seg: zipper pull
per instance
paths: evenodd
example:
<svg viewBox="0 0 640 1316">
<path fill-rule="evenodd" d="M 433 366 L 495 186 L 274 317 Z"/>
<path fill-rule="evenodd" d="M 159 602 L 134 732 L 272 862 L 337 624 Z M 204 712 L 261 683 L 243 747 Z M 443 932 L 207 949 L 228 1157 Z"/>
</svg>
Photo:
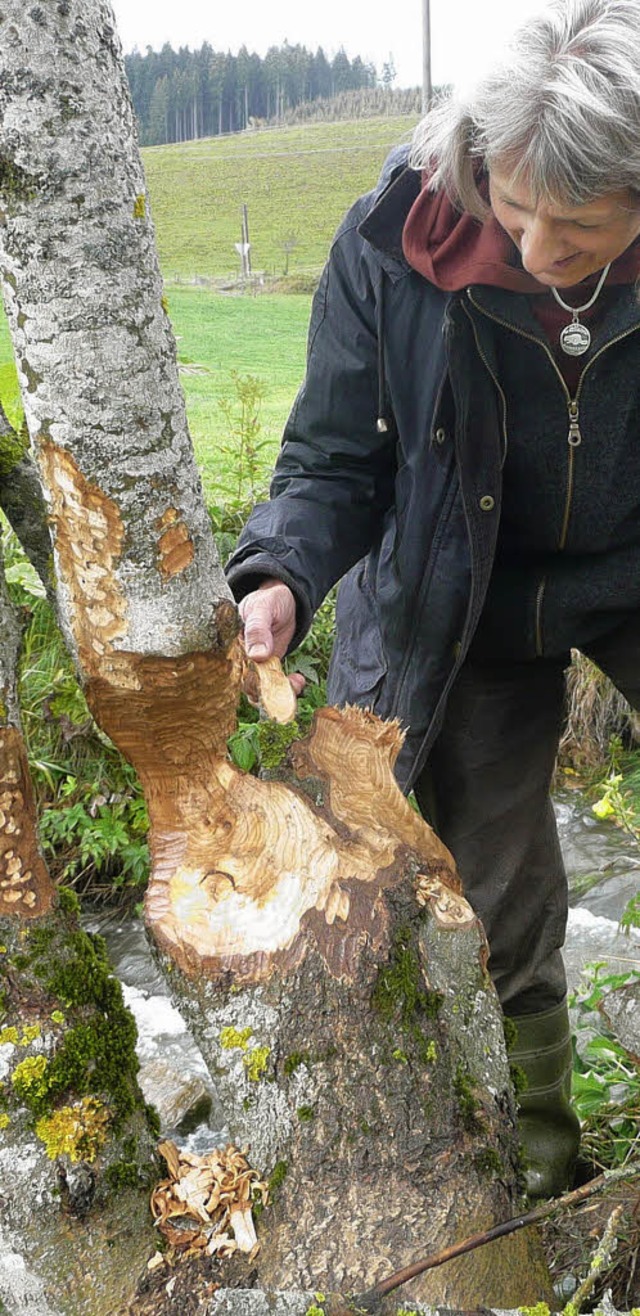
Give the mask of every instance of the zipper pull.
<svg viewBox="0 0 640 1316">
<path fill-rule="evenodd" d="M 581 445 L 582 441 L 582 437 L 579 425 L 579 406 L 576 400 L 572 400 L 569 404 L 569 421 L 568 444 L 572 447 L 577 447 Z"/>
</svg>

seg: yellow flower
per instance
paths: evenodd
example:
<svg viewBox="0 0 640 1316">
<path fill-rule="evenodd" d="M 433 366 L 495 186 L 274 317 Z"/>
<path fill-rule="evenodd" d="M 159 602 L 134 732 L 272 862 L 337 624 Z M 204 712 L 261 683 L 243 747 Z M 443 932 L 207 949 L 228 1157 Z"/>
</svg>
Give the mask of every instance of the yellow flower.
<svg viewBox="0 0 640 1316">
<path fill-rule="evenodd" d="M 613 805 L 610 800 L 606 796 L 592 806 L 592 811 L 596 817 L 602 820 L 607 819 L 616 813 Z"/>
</svg>

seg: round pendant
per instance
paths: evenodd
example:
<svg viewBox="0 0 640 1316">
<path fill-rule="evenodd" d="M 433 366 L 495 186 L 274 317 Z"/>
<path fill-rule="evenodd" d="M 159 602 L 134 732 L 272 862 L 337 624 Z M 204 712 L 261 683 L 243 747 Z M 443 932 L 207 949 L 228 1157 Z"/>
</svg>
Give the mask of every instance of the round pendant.
<svg viewBox="0 0 640 1316">
<path fill-rule="evenodd" d="M 584 325 L 575 321 L 563 329 L 560 336 L 560 345 L 565 353 L 572 356 L 581 356 L 588 350 L 591 344 L 591 335 L 589 329 Z"/>
</svg>

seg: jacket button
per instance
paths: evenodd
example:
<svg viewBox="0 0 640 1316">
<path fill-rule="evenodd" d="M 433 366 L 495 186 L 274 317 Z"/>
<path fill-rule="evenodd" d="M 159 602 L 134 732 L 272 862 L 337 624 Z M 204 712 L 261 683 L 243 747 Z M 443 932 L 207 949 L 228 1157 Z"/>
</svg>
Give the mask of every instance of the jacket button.
<svg viewBox="0 0 640 1316">
<path fill-rule="evenodd" d="M 435 432 L 434 436 L 434 440 L 439 446 L 445 443 L 447 437 L 446 432 L 443 428 L 438 428 Z"/>
<path fill-rule="evenodd" d="M 493 510 L 495 506 L 495 499 L 490 495 L 486 495 L 480 498 L 479 505 L 482 511 L 489 512 Z"/>
</svg>

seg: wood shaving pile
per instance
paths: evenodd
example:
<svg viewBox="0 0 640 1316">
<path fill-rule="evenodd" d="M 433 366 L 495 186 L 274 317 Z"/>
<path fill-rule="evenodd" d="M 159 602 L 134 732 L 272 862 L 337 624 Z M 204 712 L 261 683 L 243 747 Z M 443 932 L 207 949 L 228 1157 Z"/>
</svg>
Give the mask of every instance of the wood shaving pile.
<svg viewBox="0 0 640 1316">
<path fill-rule="evenodd" d="M 227 1257 L 238 1251 L 255 1255 L 259 1249 L 251 1208 L 257 1202 L 268 1204 L 268 1186 L 248 1164 L 245 1154 L 232 1146 L 200 1156 L 181 1150 L 170 1140 L 166 1140 L 157 1147 L 168 1166 L 169 1177 L 158 1184 L 151 1197 L 151 1210 L 160 1232 L 173 1248 L 192 1253 L 205 1249 L 210 1254 Z"/>
</svg>

